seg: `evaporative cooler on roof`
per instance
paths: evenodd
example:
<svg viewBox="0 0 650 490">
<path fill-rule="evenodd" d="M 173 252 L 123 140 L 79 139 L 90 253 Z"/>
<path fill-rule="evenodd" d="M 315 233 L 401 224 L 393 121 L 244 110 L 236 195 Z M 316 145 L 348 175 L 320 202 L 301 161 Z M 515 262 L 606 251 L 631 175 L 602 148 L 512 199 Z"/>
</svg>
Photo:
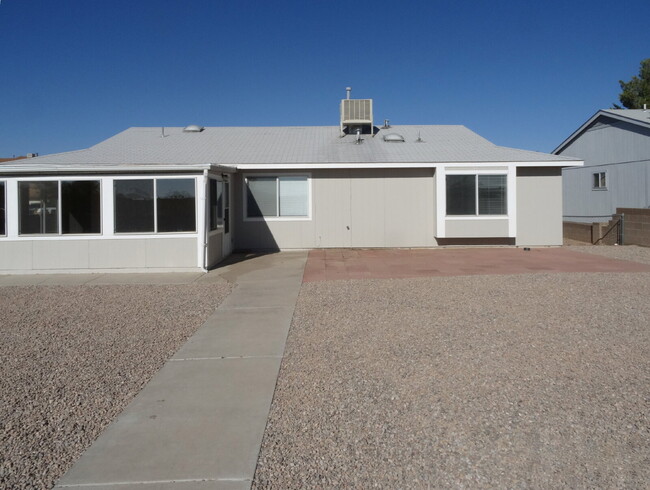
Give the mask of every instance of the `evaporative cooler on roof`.
<svg viewBox="0 0 650 490">
<path fill-rule="evenodd" d="M 350 99 L 348 89 L 348 98 L 341 100 L 341 106 L 340 111 L 341 115 L 340 126 L 341 136 L 348 134 L 355 134 L 359 129 L 362 134 L 373 134 L 373 126 L 372 99 Z"/>
</svg>

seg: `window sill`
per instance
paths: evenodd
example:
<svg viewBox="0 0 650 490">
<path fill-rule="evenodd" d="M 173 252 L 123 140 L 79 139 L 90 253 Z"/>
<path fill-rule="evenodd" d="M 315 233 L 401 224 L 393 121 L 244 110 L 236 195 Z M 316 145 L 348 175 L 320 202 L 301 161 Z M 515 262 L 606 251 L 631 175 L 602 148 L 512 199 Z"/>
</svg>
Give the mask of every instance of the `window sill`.
<svg viewBox="0 0 650 490">
<path fill-rule="evenodd" d="M 311 221 L 312 218 L 309 216 L 300 217 L 299 215 L 295 217 L 264 217 L 256 218 L 258 217 L 250 218 L 252 217 L 247 217 L 242 220 L 245 222 L 271 222 L 294 221 Z"/>
<path fill-rule="evenodd" d="M 505 220 L 509 219 L 509 215 L 446 215 L 444 219 L 451 220 Z"/>
</svg>

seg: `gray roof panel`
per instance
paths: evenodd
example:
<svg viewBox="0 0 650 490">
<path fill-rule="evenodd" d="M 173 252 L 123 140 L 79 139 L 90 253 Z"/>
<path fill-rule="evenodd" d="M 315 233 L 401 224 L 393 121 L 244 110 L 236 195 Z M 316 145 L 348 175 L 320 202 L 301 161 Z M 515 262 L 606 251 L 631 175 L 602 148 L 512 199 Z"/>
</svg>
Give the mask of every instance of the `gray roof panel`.
<svg viewBox="0 0 650 490">
<path fill-rule="evenodd" d="M 164 128 L 164 138 L 160 127 L 133 127 L 85 150 L 40 156 L 23 161 L 25 166 L 100 166 L 216 164 L 234 166 L 245 164 L 290 164 L 365 163 L 444 163 L 471 162 L 562 162 L 576 159 L 497 146 L 463 126 L 423 125 L 419 126 L 394 126 L 375 135 L 362 135 L 363 142 L 357 144 L 352 134 L 341 138 L 338 127 L 207 127 L 201 132 L 183 132 L 183 128 Z M 404 136 L 406 142 L 384 142 L 382 132 L 396 132 Z"/>
</svg>

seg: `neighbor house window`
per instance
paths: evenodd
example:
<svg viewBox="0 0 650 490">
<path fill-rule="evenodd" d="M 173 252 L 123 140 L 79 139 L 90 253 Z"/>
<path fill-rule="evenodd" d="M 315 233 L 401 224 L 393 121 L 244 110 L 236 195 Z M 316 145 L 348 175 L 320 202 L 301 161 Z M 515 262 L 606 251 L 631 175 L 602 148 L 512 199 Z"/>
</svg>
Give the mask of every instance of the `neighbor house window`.
<svg viewBox="0 0 650 490">
<path fill-rule="evenodd" d="M 114 180 L 115 233 L 196 232 L 195 187 L 195 179 L 125 179 L 127 180 Z"/>
<path fill-rule="evenodd" d="M 100 181 L 61 181 L 61 223 L 62 233 L 67 234 L 99 234 L 101 231 L 101 218 Z"/>
<path fill-rule="evenodd" d="M 19 234 L 58 234 L 58 181 L 40 181 L 38 182 L 20 182 L 18 187 L 19 195 Z"/>
<path fill-rule="evenodd" d="M 6 235 L 6 205 L 5 186 L 5 182 L 0 182 L 0 235 Z"/>
<path fill-rule="evenodd" d="M 606 172 L 596 172 L 598 173 L 593 173 L 593 189 L 606 189 L 607 187 L 606 176 Z"/>
<path fill-rule="evenodd" d="M 307 176 L 275 176 L 269 177 L 246 177 L 246 205 L 248 218 L 277 217 L 309 217 L 309 184 Z"/>
<path fill-rule="evenodd" d="M 507 215 L 507 175 L 471 175 L 447 175 L 446 180 L 446 214 L 450 216 L 493 215 Z"/>
</svg>

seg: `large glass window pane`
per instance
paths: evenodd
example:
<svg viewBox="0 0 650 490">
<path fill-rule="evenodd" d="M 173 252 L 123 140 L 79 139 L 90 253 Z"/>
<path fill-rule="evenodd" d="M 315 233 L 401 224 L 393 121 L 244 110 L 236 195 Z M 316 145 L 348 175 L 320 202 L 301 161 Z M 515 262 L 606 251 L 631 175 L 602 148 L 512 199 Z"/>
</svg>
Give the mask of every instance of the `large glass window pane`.
<svg viewBox="0 0 650 490">
<path fill-rule="evenodd" d="M 507 214 L 507 203 L 506 180 L 506 175 L 478 175 L 479 204 L 479 215 L 503 215 Z"/>
<path fill-rule="evenodd" d="M 209 182 L 210 186 L 209 190 L 210 204 L 210 211 L 209 215 L 210 225 L 210 230 L 216 230 L 218 227 L 218 222 L 219 212 L 218 207 L 219 195 L 217 181 L 216 179 L 210 179 Z"/>
<path fill-rule="evenodd" d="M 196 231 L 195 191 L 195 179 L 159 179 L 156 181 L 157 191 L 157 232 L 192 232 Z"/>
<path fill-rule="evenodd" d="M 115 232 L 154 232 L 154 226 L 153 179 L 142 179 L 140 180 L 114 180 L 115 219 Z"/>
<path fill-rule="evenodd" d="M 308 182 L 307 177 L 281 177 L 279 180 L 279 188 L 280 216 L 308 216 Z"/>
<path fill-rule="evenodd" d="M 247 180 L 247 217 L 278 216 L 277 201 L 277 178 L 273 177 L 249 177 Z"/>
<path fill-rule="evenodd" d="M 61 226 L 63 234 L 99 234 L 101 231 L 100 194 L 100 181 L 61 181 Z"/>
<path fill-rule="evenodd" d="M 0 235 L 6 235 L 6 207 L 5 186 L 5 182 L 0 182 Z"/>
<path fill-rule="evenodd" d="M 50 181 L 46 182 L 19 182 L 19 234 L 54 234 L 58 233 L 58 182 L 54 182 Z"/>
<path fill-rule="evenodd" d="M 224 182 L 223 200 L 224 206 L 224 231 L 226 234 L 229 233 L 230 213 L 230 186 L 229 182 Z"/>
<path fill-rule="evenodd" d="M 476 215 L 476 210 L 475 181 L 476 175 L 448 175 L 446 178 L 446 215 Z"/>
</svg>

